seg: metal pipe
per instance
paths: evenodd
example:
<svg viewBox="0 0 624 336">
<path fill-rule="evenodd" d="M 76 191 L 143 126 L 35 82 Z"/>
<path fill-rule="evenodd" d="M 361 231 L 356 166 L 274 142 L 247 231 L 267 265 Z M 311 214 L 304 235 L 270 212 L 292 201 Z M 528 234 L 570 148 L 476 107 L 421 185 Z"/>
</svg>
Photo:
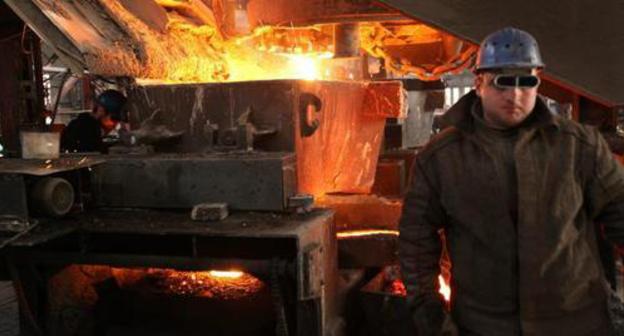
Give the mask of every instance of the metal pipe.
<svg viewBox="0 0 624 336">
<path fill-rule="evenodd" d="M 44 109 L 45 109 L 44 102 L 43 70 L 42 60 L 41 41 L 37 35 L 33 33 L 30 34 L 31 48 L 32 52 L 31 54 L 33 70 L 33 82 L 35 86 L 35 95 L 34 99 L 35 113 L 35 123 L 39 124 L 41 127 L 45 127 L 45 122 L 42 118 Z"/>
<path fill-rule="evenodd" d="M 59 103 L 62 97 L 63 90 L 68 78 L 70 77 L 71 73 L 69 67 L 63 75 L 54 104 L 51 120 L 49 127 L 50 131 L 52 129 L 57 116 Z"/>
<path fill-rule="evenodd" d="M 359 23 L 342 23 L 340 24 L 336 24 L 334 28 L 334 44 L 335 48 L 334 53 L 334 57 L 355 57 L 360 55 L 360 48 Z"/>
</svg>

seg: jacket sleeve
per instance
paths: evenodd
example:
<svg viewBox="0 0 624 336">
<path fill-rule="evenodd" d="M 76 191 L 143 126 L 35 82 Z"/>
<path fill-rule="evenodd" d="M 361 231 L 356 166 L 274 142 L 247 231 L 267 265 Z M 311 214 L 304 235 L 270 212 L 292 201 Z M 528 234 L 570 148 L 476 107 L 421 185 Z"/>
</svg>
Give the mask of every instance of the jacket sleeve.
<svg viewBox="0 0 624 336">
<path fill-rule="evenodd" d="M 77 147 L 76 142 L 76 131 L 75 122 L 71 121 L 62 131 L 61 135 L 60 144 L 61 150 L 65 150 L 70 151 L 74 150 Z"/>
<path fill-rule="evenodd" d="M 408 297 L 408 305 L 412 314 L 415 325 L 419 331 L 419 335 L 436 335 L 445 317 L 443 299 L 438 293 L 439 286 L 437 278 L 440 273 L 439 261 L 442 249 L 439 231 L 442 227 L 445 220 L 445 215 L 440 201 L 439 194 L 431 180 L 426 176 L 421 163 L 417 157 L 414 167 L 411 187 L 405 199 L 400 223 L 399 250 L 403 280 L 406 286 Z"/>
<path fill-rule="evenodd" d="M 613 156 L 606 142 L 599 132 L 595 131 L 597 145 L 594 155 L 592 174 L 588 177 L 588 183 L 586 191 L 590 218 L 604 226 L 604 232 L 608 240 L 619 246 L 624 246 L 624 168 Z"/>
</svg>

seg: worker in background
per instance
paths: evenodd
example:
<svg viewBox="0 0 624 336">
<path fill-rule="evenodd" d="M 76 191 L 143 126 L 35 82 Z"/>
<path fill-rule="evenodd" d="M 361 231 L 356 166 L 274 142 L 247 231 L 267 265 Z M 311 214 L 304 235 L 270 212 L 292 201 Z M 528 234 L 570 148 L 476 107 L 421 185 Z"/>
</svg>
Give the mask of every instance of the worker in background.
<svg viewBox="0 0 624 336">
<path fill-rule="evenodd" d="M 121 122 L 127 122 L 127 114 L 125 110 L 126 98 L 122 93 L 116 90 L 106 90 L 97 96 L 92 112 L 80 114 L 77 118 L 71 121 L 63 131 L 61 138 L 61 150 L 69 152 L 105 152 L 106 150 L 102 140 L 103 136 L 112 130 Z"/>
<path fill-rule="evenodd" d="M 400 227 L 400 260 L 410 308 L 420 336 L 435 335 L 564 335 L 569 336 L 612 335 L 613 327 L 607 304 L 610 297 L 598 255 L 595 223 L 602 223 L 607 238 L 620 246 L 624 241 L 624 170 L 611 154 L 606 142 L 597 130 L 560 117 L 551 112 L 537 93 L 540 71 L 544 66 L 536 41 L 529 33 L 513 28 L 505 28 L 483 39 L 475 68 L 475 89 L 460 99 L 444 116 L 447 128 L 433 138 L 416 158 L 411 188 L 405 200 Z M 438 293 L 439 260 L 442 249 L 440 232 L 445 234 L 447 248 L 451 262 L 451 291 L 450 314 L 445 311 L 445 303 Z"/>
</svg>

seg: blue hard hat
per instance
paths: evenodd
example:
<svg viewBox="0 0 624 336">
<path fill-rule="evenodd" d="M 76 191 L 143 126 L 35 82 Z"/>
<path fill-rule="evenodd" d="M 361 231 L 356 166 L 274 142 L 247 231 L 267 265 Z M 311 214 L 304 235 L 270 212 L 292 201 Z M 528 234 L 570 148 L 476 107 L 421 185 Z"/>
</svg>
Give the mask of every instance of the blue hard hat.
<svg viewBox="0 0 624 336">
<path fill-rule="evenodd" d="M 508 27 L 495 32 L 486 37 L 481 44 L 475 67 L 476 71 L 501 68 L 542 68 L 544 67 L 537 42 L 533 36 L 526 32 L 515 28 Z"/>
<path fill-rule="evenodd" d="M 124 121 L 125 117 L 125 112 L 123 109 L 127 99 L 120 91 L 110 89 L 105 91 L 98 95 L 96 99 L 96 103 L 103 107 L 110 115 L 112 120 L 120 121 Z"/>
</svg>

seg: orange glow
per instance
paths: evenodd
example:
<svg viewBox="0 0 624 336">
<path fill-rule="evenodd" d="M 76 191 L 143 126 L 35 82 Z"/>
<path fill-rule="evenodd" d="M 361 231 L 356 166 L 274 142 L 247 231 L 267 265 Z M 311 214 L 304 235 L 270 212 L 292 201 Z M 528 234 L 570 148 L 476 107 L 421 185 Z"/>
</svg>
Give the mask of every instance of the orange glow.
<svg viewBox="0 0 624 336">
<path fill-rule="evenodd" d="M 450 300 L 451 294 L 451 290 L 449 286 L 446 282 L 446 281 L 442 275 L 439 275 L 438 277 L 440 289 L 439 287 L 439 293 L 444 297 L 445 301 L 449 302 Z"/>
<path fill-rule="evenodd" d="M 334 55 L 330 53 L 324 53 L 313 56 L 307 55 L 292 55 L 288 56 L 288 59 L 291 67 L 292 67 L 294 76 L 303 79 L 311 80 L 318 79 L 322 79 L 324 76 L 322 60 L 331 58 Z"/>
<path fill-rule="evenodd" d="M 224 32 L 223 18 L 216 16 L 212 9 L 201 1 L 189 1 L 157 0 L 157 4 L 165 8 L 167 17 L 165 28 L 141 19 L 120 2 L 111 0 L 102 0 L 101 4 L 109 13 L 119 21 L 122 29 L 127 33 L 135 55 L 122 51 L 117 55 L 110 54 L 110 50 L 93 50 L 94 57 L 88 56 L 89 67 L 103 74 L 127 75 L 139 79 L 139 84 L 244 81 L 278 79 L 320 79 L 327 58 L 333 56 L 333 34 L 330 26 L 288 27 L 259 26 L 246 35 L 232 35 Z"/>
<path fill-rule="evenodd" d="M 224 271 L 212 270 L 208 272 L 210 276 L 217 278 L 237 279 L 243 276 L 244 273 L 240 271 Z"/>
<path fill-rule="evenodd" d="M 247 273 L 240 271 L 219 271 L 215 270 L 198 272 L 190 271 L 181 271 L 170 269 L 160 269 L 154 268 L 138 269 L 112 268 L 113 276 L 121 288 L 143 291 L 163 293 L 184 296 L 192 296 L 225 299 L 237 299 L 258 293 L 265 287 L 261 280 Z"/>
<path fill-rule="evenodd" d="M 359 80 L 365 78 L 366 61 L 360 56 L 338 58 L 326 63 L 325 56 L 335 52 L 334 31 L 335 25 L 322 18 L 317 25 L 297 26 L 286 20 L 274 26 L 263 26 L 257 21 L 251 22 L 240 11 L 232 17 L 229 8 L 237 1 L 180 0 L 162 0 L 144 1 L 146 6 L 132 4 L 138 1 L 99 0 L 94 2 L 94 8 L 102 11 L 103 17 L 96 20 L 82 11 L 80 6 L 64 5 L 54 6 L 55 10 L 46 11 L 46 15 L 73 41 L 82 47 L 85 65 L 92 73 L 105 76 L 143 79 L 141 83 L 172 83 L 244 81 L 291 79 Z M 463 71 L 476 51 L 476 47 L 420 23 L 404 20 L 398 21 L 381 19 L 383 21 L 359 22 L 360 48 L 376 58 L 383 58 L 386 70 L 392 73 L 404 74 L 411 73 L 424 80 L 438 79 L 442 73 Z M 277 8 L 266 8 L 269 17 L 282 12 Z M 350 14 L 337 21 L 349 20 Z M 301 11 L 309 10 L 308 6 L 302 6 Z M 63 1 L 43 1 L 53 3 Z"/>
<path fill-rule="evenodd" d="M 386 69 L 390 72 L 403 75 L 411 74 L 422 80 L 430 81 L 437 80 L 446 73 L 460 74 L 471 65 L 470 60 L 476 55 L 478 48 L 474 45 L 468 45 L 449 35 L 422 24 L 390 24 L 372 23 L 367 25 L 362 25 L 360 31 L 361 46 L 366 52 L 375 57 L 384 59 Z M 441 52 L 434 58 L 430 56 L 426 58 L 421 58 L 423 54 L 417 46 L 425 44 L 444 44 L 444 40 L 453 42 L 456 49 L 451 52 L 447 51 Z"/>
<path fill-rule="evenodd" d="M 329 43 L 331 39 L 314 27 L 297 28 L 261 27 L 257 28 L 249 35 L 227 39 L 219 35 L 213 27 L 207 25 L 197 26 L 170 17 L 167 37 L 176 41 L 184 41 L 182 45 L 194 56 L 181 58 L 177 55 L 161 53 L 159 57 L 166 58 L 166 77 L 158 81 L 166 83 L 244 81 L 276 79 L 294 79 L 315 80 L 327 78 L 331 73 L 324 70 L 328 67 L 328 62 L 333 56 Z M 149 83 L 154 81 L 138 79 L 139 83 Z M 155 65 L 161 67 L 162 62 Z"/>
<path fill-rule="evenodd" d="M 395 279 L 391 284 L 390 286 L 390 290 L 392 294 L 405 297 L 407 295 L 407 291 L 403 282 L 399 279 Z"/>
<path fill-rule="evenodd" d="M 361 230 L 345 231 L 337 233 L 337 238 L 339 239 L 359 237 L 366 237 L 371 236 L 384 235 L 399 236 L 399 231 L 395 230 L 375 230 L 369 229 L 371 230 Z"/>
</svg>

